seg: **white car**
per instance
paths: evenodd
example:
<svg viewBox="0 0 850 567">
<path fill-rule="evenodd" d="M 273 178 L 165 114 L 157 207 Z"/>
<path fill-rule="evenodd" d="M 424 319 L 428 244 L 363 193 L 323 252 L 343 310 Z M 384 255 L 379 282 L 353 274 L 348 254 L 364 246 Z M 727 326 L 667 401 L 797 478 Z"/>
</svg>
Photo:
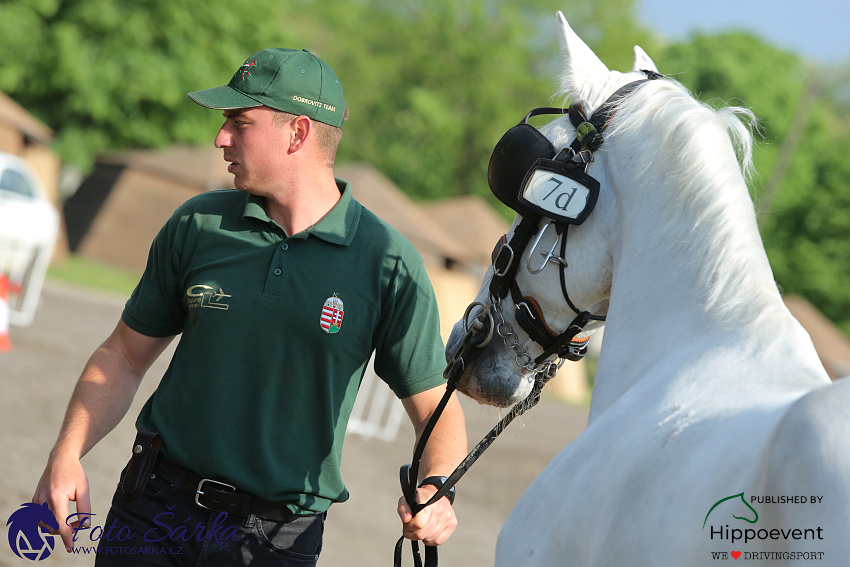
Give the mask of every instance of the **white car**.
<svg viewBox="0 0 850 567">
<path fill-rule="evenodd" d="M 16 156 L 0 152 L 0 276 L 4 275 L 9 279 L 12 290 L 8 298 L 11 324 L 26 326 L 31 323 L 37 306 L 42 286 L 59 230 L 59 215 L 43 186 L 27 162 Z"/>
</svg>

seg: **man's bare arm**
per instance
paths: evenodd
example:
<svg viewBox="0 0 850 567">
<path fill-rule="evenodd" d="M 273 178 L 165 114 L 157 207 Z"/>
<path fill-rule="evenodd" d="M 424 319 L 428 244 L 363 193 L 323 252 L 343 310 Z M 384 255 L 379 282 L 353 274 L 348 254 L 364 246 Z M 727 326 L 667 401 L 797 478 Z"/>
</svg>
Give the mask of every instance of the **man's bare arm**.
<svg viewBox="0 0 850 567">
<path fill-rule="evenodd" d="M 114 331 L 89 359 L 78 381 L 68 406 L 58 437 L 33 497 L 35 503 L 48 503 L 60 526 L 59 532 L 68 551 L 72 548 L 72 526 L 64 525 L 69 513 L 69 501 L 75 501 L 77 510 L 83 517 L 91 512 L 88 480 L 79 461 L 88 451 L 117 425 L 128 411 L 144 374 L 172 340 L 174 336 L 160 338 L 143 335 L 130 328 L 120 320 Z"/>
<path fill-rule="evenodd" d="M 450 476 L 454 469 L 467 455 L 467 442 L 464 416 L 456 394 L 453 394 L 431 434 L 425 447 L 420 464 L 420 479 L 431 476 Z M 403 534 L 407 539 L 421 540 L 428 545 L 440 545 L 448 539 L 457 526 L 457 520 L 451 504 L 446 496 L 413 516 L 410 509 L 403 497 L 399 500 L 398 512 L 403 524 Z M 432 389 L 401 400 L 414 426 L 417 441 L 445 392 L 445 387 Z M 416 490 L 417 502 L 426 502 L 438 489 L 431 485 L 426 485 Z"/>
</svg>

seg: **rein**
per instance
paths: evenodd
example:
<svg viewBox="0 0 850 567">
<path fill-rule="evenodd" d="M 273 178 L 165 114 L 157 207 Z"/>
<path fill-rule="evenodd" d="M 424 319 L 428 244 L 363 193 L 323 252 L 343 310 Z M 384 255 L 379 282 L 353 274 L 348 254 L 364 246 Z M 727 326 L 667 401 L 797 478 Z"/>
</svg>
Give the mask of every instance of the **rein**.
<svg viewBox="0 0 850 567">
<path fill-rule="evenodd" d="M 463 357 L 468 353 L 468 360 L 472 359 L 491 338 L 493 321 L 491 315 L 485 310 L 473 323 L 449 361 L 444 372 L 447 382 L 446 391 L 419 438 L 413 454 L 412 464 L 404 464 L 400 470 L 400 480 L 403 494 L 414 516 L 424 508 L 436 502 L 448 493 L 475 462 L 516 417 L 520 416 L 539 402 L 542 389 L 554 373 L 539 371 L 535 372 L 535 382 L 532 390 L 526 398 L 518 403 L 485 435 L 456 468 L 434 495 L 426 503 L 415 503 L 415 494 L 421 458 L 428 440 L 446 405 L 457 387 L 466 362 Z M 425 545 L 425 567 L 438 567 L 437 547 Z M 394 567 L 401 567 L 404 536 L 397 541 L 394 552 Z M 410 541 L 415 567 L 423 567 L 418 541 Z M 490 316 L 491 327 L 484 338 L 481 333 L 485 326 L 479 318 L 484 314 Z"/>
</svg>

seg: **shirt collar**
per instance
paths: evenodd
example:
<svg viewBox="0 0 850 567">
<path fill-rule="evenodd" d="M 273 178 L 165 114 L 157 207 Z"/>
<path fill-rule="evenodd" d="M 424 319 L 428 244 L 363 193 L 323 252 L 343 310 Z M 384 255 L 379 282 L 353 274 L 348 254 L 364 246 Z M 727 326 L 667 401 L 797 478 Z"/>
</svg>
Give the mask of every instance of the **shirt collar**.
<svg viewBox="0 0 850 567">
<path fill-rule="evenodd" d="M 341 193 L 339 200 L 324 217 L 311 227 L 294 236 L 306 238 L 311 235 L 331 243 L 348 246 L 353 238 L 357 228 L 361 211 L 361 205 L 352 197 L 350 184 L 344 180 L 335 177 L 337 186 Z M 273 222 L 266 213 L 264 207 L 265 198 L 248 194 L 243 213 L 243 218 L 254 218 L 267 223 Z"/>
</svg>

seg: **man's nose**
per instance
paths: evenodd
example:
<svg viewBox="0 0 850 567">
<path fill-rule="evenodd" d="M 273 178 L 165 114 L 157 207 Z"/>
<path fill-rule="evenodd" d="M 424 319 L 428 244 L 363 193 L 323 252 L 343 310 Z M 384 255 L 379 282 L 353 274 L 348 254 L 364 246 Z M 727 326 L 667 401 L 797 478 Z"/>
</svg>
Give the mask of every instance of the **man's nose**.
<svg viewBox="0 0 850 567">
<path fill-rule="evenodd" d="M 214 142 L 215 148 L 222 148 L 231 146 L 232 138 L 223 125 L 218 132 Z"/>
</svg>

